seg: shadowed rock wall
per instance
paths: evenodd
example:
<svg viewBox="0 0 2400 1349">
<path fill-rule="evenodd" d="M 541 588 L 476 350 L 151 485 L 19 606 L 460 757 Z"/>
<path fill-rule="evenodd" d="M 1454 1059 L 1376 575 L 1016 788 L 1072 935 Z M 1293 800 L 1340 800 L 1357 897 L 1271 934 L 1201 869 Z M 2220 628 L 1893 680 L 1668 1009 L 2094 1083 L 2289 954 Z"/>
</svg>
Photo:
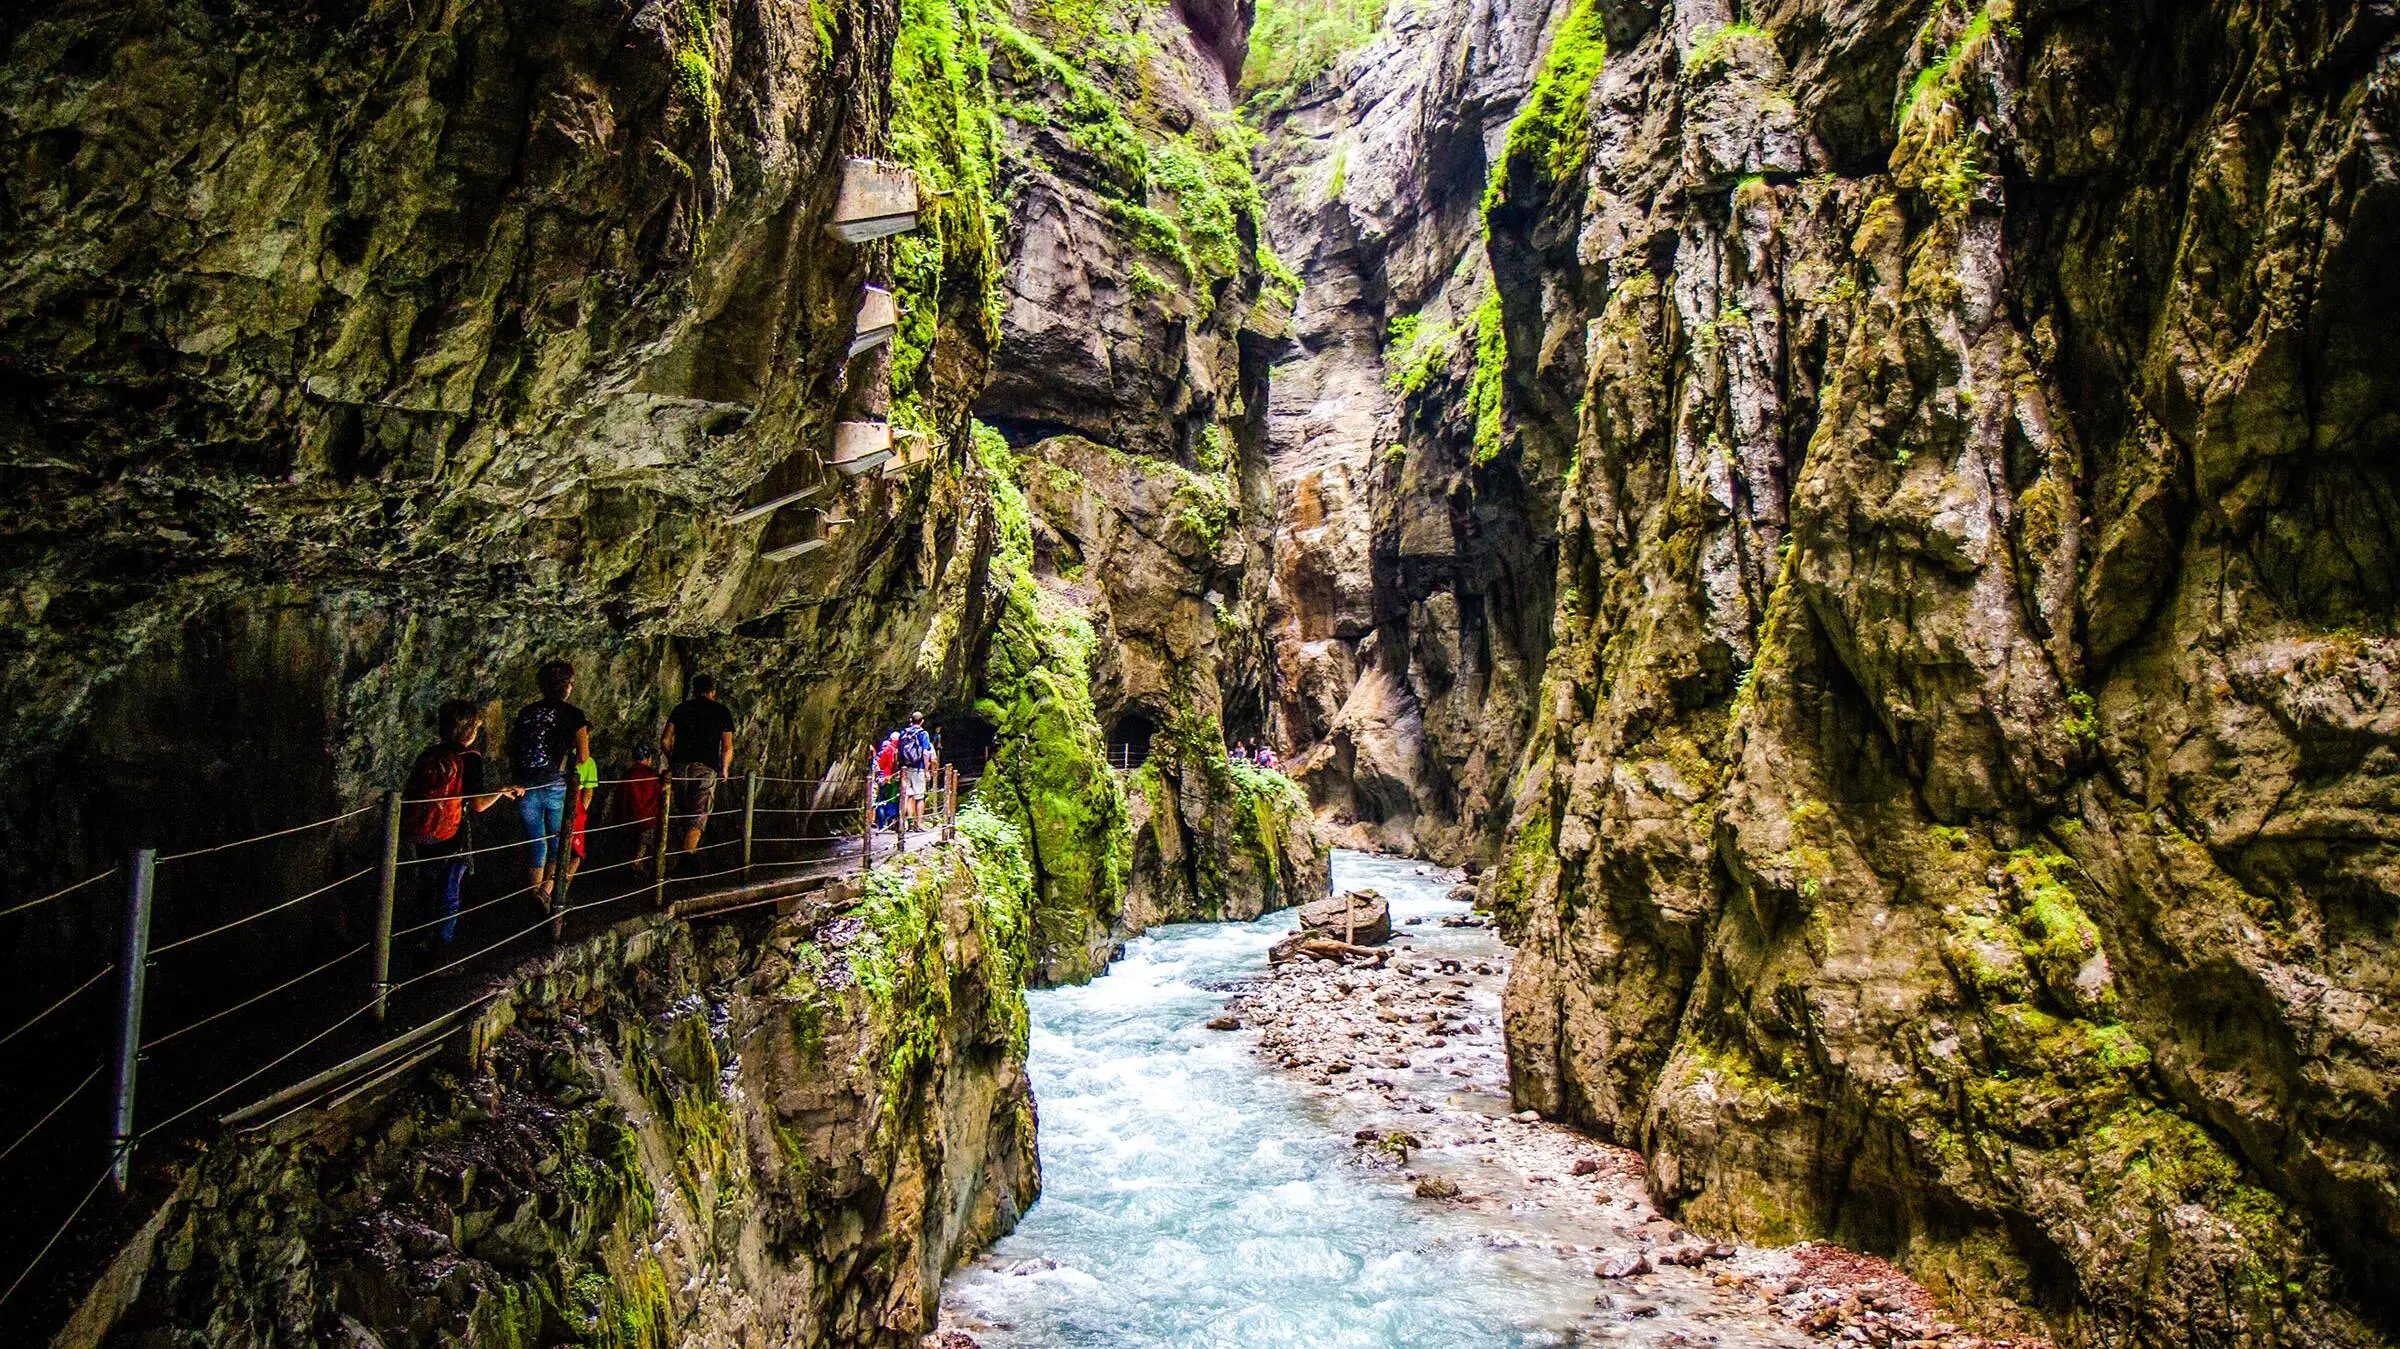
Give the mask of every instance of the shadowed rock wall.
<svg viewBox="0 0 2400 1349">
<path fill-rule="evenodd" d="M 2395 594 L 2394 398 L 2381 301 L 2389 287 L 2397 21 L 2381 6 L 1778 3 L 1755 7 L 1593 3 L 1567 19 L 1608 42 L 1606 66 L 1519 130 L 1489 218 L 1505 345 L 1506 450 L 1561 483 L 1556 635 L 1498 894 L 1522 947 L 1506 1017 L 1519 1100 L 1645 1150 L 1659 1191 L 1693 1222 L 1770 1238 L 1825 1233 L 1898 1256 L 1958 1304 L 2080 1344 L 2371 1344 L 2400 1261 L 2393 1138 L 2395 857 L 2387 697 Z"/>
</svg>

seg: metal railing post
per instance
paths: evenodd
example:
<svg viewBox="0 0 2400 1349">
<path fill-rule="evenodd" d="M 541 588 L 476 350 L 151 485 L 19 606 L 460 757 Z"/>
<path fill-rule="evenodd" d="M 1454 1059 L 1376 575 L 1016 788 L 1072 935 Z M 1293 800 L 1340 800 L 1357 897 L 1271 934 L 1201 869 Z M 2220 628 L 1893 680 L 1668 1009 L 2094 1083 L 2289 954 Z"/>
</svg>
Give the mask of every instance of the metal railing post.
<svg viewBox="0 0 2400 1349">
<path fill-rule="evenodd" d="M 120 1194 L 129 1187 L 131 1157 L 135 1139 L 135 1093 L 154 890 L 156 849 L 134 849 L 129 862 L 129 883 L 119 967 L 121 971 L 118 1037 L 113 1047 L 112 1178 Z"/>
<path fill-rule="evenodd" d="M 742 828 L 742 867 L 746 873 L 751 867 L 753 862 L 753 845 L 755 829 L 755 815 L 760 786 L 760 775 L 755 771 L 748 773 Z"/>
<path fill-rule="evenodd" d="M 379 1024 L 386 1020 L 390 987 L 391 951 L 395 915 L 397 875 L 402 829 L 402 791 L 386 791 L 382 850 L 380 857 L 372 968 L 372 986 L 375 1019 Z"/>
<path fill-rule="evenodd" d="M 662 779 L 659 803 L 659 814 L 653 871 L 653 908 L 664 909 L 667 861 L 669 855 L 668 840 L 673 821 L 673 796 L 672 777 Z"/>
<path fill-rule="evenodd" d="M 867 789 L 862 819 L 862 873 L 872 871 L 875 819 L 879 785 L 876 780 L 873 768 L 873 749 L 870 745 L 869 754 L 870 767 L 866 777 Z"/>
<path fill-rule="evenodd" d="M 580 787 L 570 772 L 565 783 L 565 796 L 552 852 L 551 935 L 554 942 L 562 937 L 569 889 L 573 873 L 570 857 L 576 802 Z"/>
</svg>

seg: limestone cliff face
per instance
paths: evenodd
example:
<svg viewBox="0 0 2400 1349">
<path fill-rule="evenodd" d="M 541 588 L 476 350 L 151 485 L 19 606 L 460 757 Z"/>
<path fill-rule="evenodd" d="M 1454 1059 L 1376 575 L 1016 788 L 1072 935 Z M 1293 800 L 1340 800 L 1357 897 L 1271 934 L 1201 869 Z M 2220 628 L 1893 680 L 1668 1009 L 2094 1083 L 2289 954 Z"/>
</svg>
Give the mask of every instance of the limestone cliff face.
<svg viewBox="0 0 2400 1349">
<path fill-rule="evenodd" d="M 713 1346 L 907 1346 L 932 1325 L 941 1278 L 966 1255 L 1008 1230 L 1039 1187 L 1031 1090 L 1024 1074 L 1023 893 L 978 882 L 991 860 L 951 850 L 879 874 L 856 916 L 761 919 L 695 930 L 666 920 L 631 922 L 529 967 L 475 1025 L 472 1052 L 327 1111 L 217 1143 L 185 1170 L 178 1188 L 67 1331 L 61 1345 L 468 1346 L 578 1344 Z"/>
<path fill-rule="evenodd" d="M 441 697 L 522 702 L 541 658 L 569 656 L 610 758 L 648 735 L 690 669 L 717 668 L 745 725 L 744 758 L 814 774 L 857 751 L 873 727 L 910 703 L 963 703 L 982 558 L 974 494 L 950 473 L 850 483 L 824 466 L 834 421 L 881 412 L 887 356 L 845 361 L 863 281 L 889 272 L 890 244 L 842 245 L 826 233 L 842 157 L 882 143 L 896 12 L 888 4 L 600 3 L 566 5 L 36 5 L 7 19 L 0 96 L 7 229 L 0 236 L 0 449 L 15 505 L 5 528 L 0 820 L 25 883 L 90 874 L 130 845 L 231 837 L 319 815 L 397 780 Z M 928 307 L 911 359 L 940 347 L 951 433 L 964 442 L 962 386 L 979 386 L 990 334 Z M 760 554 L 815 531 L 819 514 L 857 520 L 829 549 L 781 563 Z M 740 525 L 739 509 L 820 482 L 817 502 Z"/>
<path fill-rule="evenodd" d="M 2085 1344 L 2369 1344 L 2400 1265 L 2400 1195 L 2391 1167 L 2400 1008 L 2394 1001 L 2390 667 L 2395 598 L 2391 253 L 2399 21 L 2379 6 L 1769 3 L 1591 1 L 1567 16 L 1489 212 L 1500 325 L 1503 447 L 1530 481 L 1560 481 L 1556 629 L 1499 894 L 1523 946 L 1506 1018 L 1520 1100 L 1646 1150 L 1660 1191 L 1695 1222 L 1771 1237 L 1823 1231 L 1897 1256 L 1960 1303 Z"/>
<path fill-rule="evenodd" d="M 1323 892 L 1329 882 L 1309 811 L 1279 780 L 1236 774 L 1225 761 L 1229 735 L 1256 736 L 1266 706 L 1269 668 L 1262 627 L 1274 510 L 1263 442 L 1267 347 L 1289 314 L 1292 283 L 1264 251 L 1261 199 L 1250 168 L 1249 133 L 1232 117 L 1223 44 L 1246 32 L 1246 17 L 1161 8 L 1026 6 L 988 15 L 992 89 L 1003 136 L 994 192 L 1004 214 L 1005 289 L 994 373 L 975 410 L 991 428 L 991 460 L 1019 486 L 1027 512 L 1023 543 L 1003 540 L 1023 620 L 1002 633 L 1043 633 L 1083 671 L 1078 688 L 1048 690 L 1052 710 L 1013 718 L 1048 730 L 1015 738 L 1050 761 L 1054 804 L 1071 778 L 1102 783 L 1123 813 L 1089 813 L 1106 852 L 1038 822 L 1076 813 L 1025 802 L 1043 870 L 1061 852 L 1098 884 L 1075 883 L 1083 902 L 1053 892 L 1042 905 L 1044 977 L 1079 978 L 1104 965 L 1117 939 L 1166 920 L 1249 916 Z"/>
<path fill-rule="evenodd" d="M 1556 476 L 1538 456 L 1495 463 L 1477 454 L 1470 398 L 1472 339 L 1491 278 L 1482 243 L 1482 192 L 1542 53 L 1557 5 L 1541 0 L 1468 3 L 1394 6 L 1374 41 L 1281 100 L 1266 117 L 1261 173 L 1276 204 L 1277 241 L 1307 286 L 1273 370 L 1268 440 L 1275 470 L 1279 528 L 1269 620 L 1278 672 L 1272 729 L 1317 805 L 1363 845 L 1460 861 L 1489 856 L 1510 809 L 1509 782 L 1531 724 L 1550 628 Z"/>
</svg>

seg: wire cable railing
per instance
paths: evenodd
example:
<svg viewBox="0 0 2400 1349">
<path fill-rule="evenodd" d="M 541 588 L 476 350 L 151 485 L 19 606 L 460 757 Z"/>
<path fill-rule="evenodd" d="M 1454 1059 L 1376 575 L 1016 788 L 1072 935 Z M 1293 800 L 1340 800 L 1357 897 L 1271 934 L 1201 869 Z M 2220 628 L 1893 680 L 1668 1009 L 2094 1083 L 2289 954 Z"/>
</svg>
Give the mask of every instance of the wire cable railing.
<svg viewBox="0 0 2400 1349">
<path fill-rule="evenodd" d="M 82 983 L 0 1037 L 0 1046 L 4 1046 L 18 1036 L 38 1024 L 99 983 L 118 968 L 112 963 L 104 966 Z"/>
<path fill-rule="evenodd" d="M 303 1059 L 355 1094 L 373 1073 L 396 1072 L 420 1060 L 392 1047 L 491 996 L 490 989 L 438 1016 L 412 1015 L 385 1031 L 395 995 L 409 993 L 403 1009 L 424 1012 L 429 990 L 455 978 L 494 979 L 507 968 L 508 952 L 548 929 L 556 942 L 570 917 L 588 925 L 613 906 L 705 897 L 710 887 L 771 866 L 804 880 L 875 866 L 887 850 L 873 821 L 880 784 L 872 776 L 838 772 L 815 778 L 751 774 L 721 778 L 708 816 L 696 818 L 679 798 L 683 784 L 665 774 L 604 779 L 601 788 L 656 781 L 655 798 L 594 794 L 579 828 L 572 811 L 552 838 L 505 837 L 449 852 L 406 845 L 403 809 L 437 800 L 385 792 L 375 801 L 291 826 L 169 852 L 137 850 L 129 861 L 0 910 L 1 918 L 84 896 L 122 895 L 123 946 L 117 957 L 60 992 L 0 1037 L 0 1050 L 55 1041 L 27 1033 L 62 1023 L 79 1036 L 103 1020 L 97 1008 L 60 1020 L 80 998 L 117 981 L 116 1032 L 101 1058 L 0 1147 L 0 1162 L 24 1156 L 30 1140 L 84 1117 L 70 1110 L 100 1087 L 114 1129 L 109 1165 L 76 1200 L 60 1225 L 0 1295 L 12 1298 L 83 1216 L 111 1176 L 125 1189 L 136 1148 L 170 1136 L 247 1089 L 278 1085 L 262 1104 L 282 1112 L 287 1091 L 320 1100 L 318 1081 L 299 1072 Z M 219 962 L 161 962 L 172 953 L 288 915 L 236 949 L 256 953 L 263 984 L 210 1007 L 227 982 Z M 302 865 L 339 873 L 228 916 L 220 904 L 260 870 L 289 874 Z M 518 850 L 530 864 L 537 842 L 549 860 L 531 883 L 460 886 L 482 871 L 473 860 Z M 169 865 L 335 829 L 327 845 L 195 870 Z M 922 820 L 926 832 L 946 829 L 959 792 L 973 783 L 953 771 L 934 779 Z M 163 980 L 148 1001 L 174 1018 L 174 1029 L 144 1034 L 144 984 Z M 99 913 L 75 912 L 74 931 L 108 931 L 116 903 L 102 898 Z M 372 842 L 366 831 L 340 827 L 383 814 L 378 856 L 340 856 Z M 396 942 L 418 938 L 414 969 L 395 979 L 390 967 Z M 223 1081 L 206 1082 L 224 1056 L 264 1055 Z M 735 912 L 775 902 L 728 890 L 733 905 L 672 912 Z M 139 1103 L 154 1122 L 135 1119 L 135 1081 L 164 1069 Z M 170 915 L 175 932 L 155 944 L 149 936 L 154 913 Z M 340 980 L 367 973 L 368 995 L 352 1002 Z M 696 824 L 708 831 L 697 852 L 677 847 Z M 463 877 L 422 870 L 432 863 L 467 864 Z M 508 909 L 530 899 L 543 911 L 512 918 Z M 161 879 L 172 874 L 171 891 L 159 904 Z M 371 916 L 375 935 L 362 940 L 359 927 Z M 470 938 L 453 954 L 449 934 Z"/>
<path fill-rule="evenodd" d="M 249 845 L 336 825 L 372 812 L 379 807 L 375 804 L 370 804 L 337 815 L 228 842 L 159 855 L 154 863 L 160 865 L 244 847 Z"/>
<path fill-rule="evenodd" d="M 116 876 L 122 868 L 112 866 L 106 870 L 73 883 L 38 898 L 20 902 L 0 909 L 0 919 L 51 903 Z"/>
</svg>

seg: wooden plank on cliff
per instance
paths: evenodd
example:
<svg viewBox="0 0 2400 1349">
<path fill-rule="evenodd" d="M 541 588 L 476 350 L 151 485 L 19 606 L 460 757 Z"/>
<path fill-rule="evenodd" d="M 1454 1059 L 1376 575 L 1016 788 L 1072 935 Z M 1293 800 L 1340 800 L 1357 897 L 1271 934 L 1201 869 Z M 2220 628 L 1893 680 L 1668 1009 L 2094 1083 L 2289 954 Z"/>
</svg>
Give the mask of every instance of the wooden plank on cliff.
<svg viewBox="0 0 2400 1349">
<path fill-rule="evenodd" d="M 838 239 L 855 244 L 913 230 L 918 224 L 919 192 L 914 174 L 905 167 L 863 157 L 851 157 L 845 163 L 841 183 L 829 229 Z"/>
</svg>

